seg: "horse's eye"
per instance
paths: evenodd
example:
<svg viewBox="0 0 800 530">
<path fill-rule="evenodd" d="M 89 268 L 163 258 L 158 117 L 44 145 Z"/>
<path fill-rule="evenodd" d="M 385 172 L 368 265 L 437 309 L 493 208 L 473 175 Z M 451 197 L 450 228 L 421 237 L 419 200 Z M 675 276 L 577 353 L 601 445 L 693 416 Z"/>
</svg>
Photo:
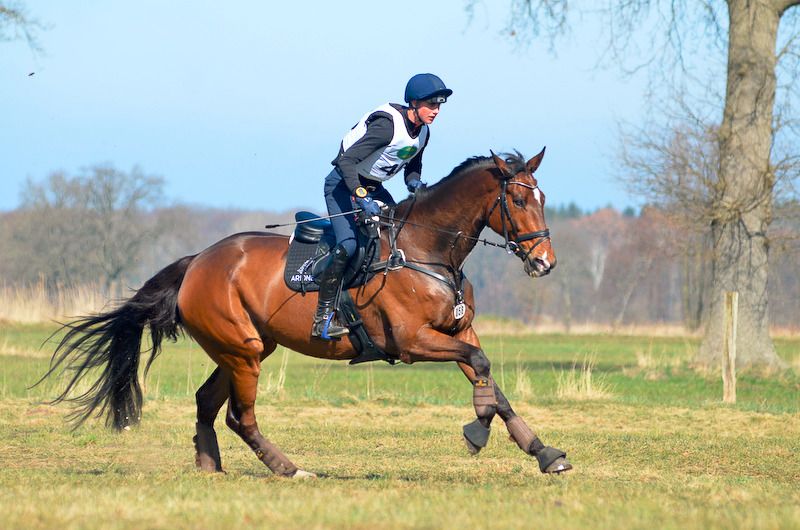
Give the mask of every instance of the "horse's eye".
<svg viewBox="0 0 800 530">
<path fill-rule="evenodd" d="M 513 204 L 518 207 L 523 208 L 525 207 L 525 201 L 521 198 L 517 198 L 513 199 Z"/>
</svg>

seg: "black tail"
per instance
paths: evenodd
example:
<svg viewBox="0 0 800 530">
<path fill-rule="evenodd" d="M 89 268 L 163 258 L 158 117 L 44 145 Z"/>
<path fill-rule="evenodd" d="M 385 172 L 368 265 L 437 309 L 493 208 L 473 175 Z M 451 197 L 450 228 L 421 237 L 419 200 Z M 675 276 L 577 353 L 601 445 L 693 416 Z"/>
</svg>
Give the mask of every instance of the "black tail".
<svg viewBox="0 0 800 530">
<path fill-rule="evenodd" d="M 152 346 L 145 370 L 145 374 L 160 351 L 162 339 L 166 337 L 176 341 L 179 328 L 177 309 L 177 294 L 187 269 L 194 256 L 186 256 L 163 269 L 150 279 L 123 305 L 112 311 L 82 318 L 66 324 L 61 329 L 69 329 L 56 349 L 47 372 L 37 384 L 52 374 L 61 366 L 73 372 L 67 387 L 52 403 L 67 401 L 77 404 L 70 417 L 78 426 L 97 410 L 97 417 L 106 415 L 106 423 L 119 430 L 140 420 L 142 405 L 142 392 L 138 379 L 138 372 L 144 326 L 149 324 Z M 67 397 L 77 384 L 94 368 L 100 368 L 100 375 L 87 391 L 75 397 Z"/>
</svg>

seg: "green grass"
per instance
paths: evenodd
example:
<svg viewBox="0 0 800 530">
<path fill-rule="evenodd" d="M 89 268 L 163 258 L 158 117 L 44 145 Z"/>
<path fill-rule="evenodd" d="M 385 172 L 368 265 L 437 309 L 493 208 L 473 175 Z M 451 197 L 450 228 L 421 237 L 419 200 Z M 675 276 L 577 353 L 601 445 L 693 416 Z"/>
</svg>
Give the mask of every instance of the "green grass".
<svg viewBox="0 0 800 530">
<path fill-rule="evenodd" d="M 546 335 L 482 338 L 483 346 L 493 362 L 493 372 L 517 410 L 548 444 L 565 449 L 576 468 L 569 476 L 541 476 L 535 462 L 508 441 L 501 421 L 496 421 L 488 447 L 476 458 L 468 455 L 460 438 L 460 427 L 473 419 L 470 387 L 454 364 L 356 365 L 317 360 L 279 349 L 263 365 L 257 411 L 262 430 L 301 467 L 324 475 L 320 480 L 302 483 L 275 478 L 219 420 L 217 427 L 226 475 L 204 475 L 193 470 L 194 392 L 214 367 L 199 347 L 185 339 L 167 346 L 148 376 L 143 420 L 140 427 L 117 435 L 94 420 L 72 432 L 64 421 L 68 408 L 43 404 L 59 390 L 58 379 L 28 388 L 46 369 L 52 345 L 39 348 L 54 326 L 3 324 L 0 331 L 0 528 L 495 528 L 796 528 L 800 519 L 800 418 L 800 377 L 792 371 L 770 379 L 740 376 L 735 406 L 721 404 L 722 384 L 718 376 L 697 374 L 686 366 L 697 342 L 681 338 Z M 594 361 L 593 378 L 611 392 L 604 399 L 557 399 L 559 375 L 581 366 L 586 358 Z M 777 339 L 778 353 L 795 367 L 800 354 L 799 339 Z M 529 384 L 518 387 L 520 373 Z"/>
</svg>

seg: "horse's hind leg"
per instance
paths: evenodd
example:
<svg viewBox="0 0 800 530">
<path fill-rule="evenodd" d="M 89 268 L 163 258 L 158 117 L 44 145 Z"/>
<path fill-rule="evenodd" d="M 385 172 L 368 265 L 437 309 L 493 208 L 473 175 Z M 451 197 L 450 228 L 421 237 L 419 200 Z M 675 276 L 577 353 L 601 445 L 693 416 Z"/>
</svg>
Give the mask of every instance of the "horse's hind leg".
<svg viewBox="0 0 800 530">
<path fill-rule="evenodd" d="M 196 451 L 196 464 L 198 468 L 204 471 L 218 472 L 222 471 L 221 459 L 216 434 L 214 427 L 215 420 L 222 406 L 231 394 L 231 384 L 229 374 L 218 367 L 196 393 L 197 412 L 196 435 L 193 439 Z M 260 357 L 262 361 L 274 351 L 277 345 L 275 342 L 265 344 Z"/>
<path fill-rule="evenodd" d="M 221 460 L 214 423 L 220 409 L 230 394 L 230 377 L 218 367 L 198 390 L 196 394 L 197 412 L 196 435 L 193 439 L 196 452 L 196 466 L 203 471 L 216 472 L 222 472 Z"/>
<path fill-rule="evenodd" d="M 260 365 L 247 359 L 237 359 L 231 375 L 231 395 L 227 418 L 227 425 L 243 439 L 251 448 L 259 459 L 274 473 L 280 476 L 300 478 L 315 476 L 299 469 L 273 444 L 260 433 L 256 420 L 255 411 L 255 401 Z"/>
<path fill-rule="evenodd" d="M 219 348 L 205 348 L 228 376 L 229 400 L 226 424 L 244 440 L 262 462 L 275 474 L 288 477 L 308 477 L 314 475 L 299 469 L 273 444 L 261 434 L 256 421 L 255 405 L 261 360 L 274 350 L 276 345 L 271 340 L 264 344 L 252 326 L 239 324 L 225 334 L 225 350 L 221 350 L 223 341 L 219 337 L 215 340 L 220 344 Z M 217 402 L 220 406 L 224 400 Z"/>
<path fill-rule="evenodd" d="M 198 332 L 191 334 L 219 366 L 219 375 L 211 377 L 198 392 L 198 425 L 203 425 L 198 430 L 198 440 L 213 441 L 213 446 L 203 448 L 208 458 L 197 462 L 201 467 L 216 470 L 218 463 L 212 449 L 216 444 L 216 435 L 213 431 L 213 421 L 227 396 L 230 400 L 226 424 L 240 436 L 270 470 L 281 476 L 304 477 L 313 475 L 298 469 L 278 448 L 261 435 L 256 421 L 255 404 L 261 361 L 275 349 L 276 345 L 273 341 L 263 342 L 254 327 L 242 319 L 229 327 L 216 328 L 217 334 L 213 339 Z"/>
<path fill-rule="evenodd" d="M 523 419 L 516 414 L 507 399 L 498 385 L 494 383 L 494 391 L 496 399 L 496 412 L 502 418 L 511 437 L 525 453 L 536 458 L 542 473 L 560 473 L 572 469 L 572 465 L 568 461 L 564 452 L 558 449 L 544 445 L 538 437 L 528 426 Z M 478 338 L 473 329 L 469 328 L 457 337 L 475 346 L 480 347 Z M 459 362 L 458 365 L 470 381 L 475 384 L 477 377 L 474 369 L 466 363 Z M 476 455 L 484 446 L 472 443 L 465 431 L 465 441 L 471 453 Z"/>
</svg>

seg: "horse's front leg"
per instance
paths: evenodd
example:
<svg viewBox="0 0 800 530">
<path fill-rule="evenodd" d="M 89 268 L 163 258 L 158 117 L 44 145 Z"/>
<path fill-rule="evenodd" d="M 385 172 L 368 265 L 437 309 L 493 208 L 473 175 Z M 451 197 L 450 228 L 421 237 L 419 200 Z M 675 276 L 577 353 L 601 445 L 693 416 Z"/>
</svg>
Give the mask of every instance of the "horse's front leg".
<svg viewBox="0 0 800 530">
<path fill-rule="evenodd" d="M 542 473 L 561 473 L 569 470 L 573 467 L 566 458 L 566 453 L 556 448 L 545 446 L 520 416 L 515 413 L 499 386 L 493 383 L 496 401 L 496 412 L 502 418 L 511 437 L 525 453 L 536 458 Z M 468 448 L 472 454 L 477 454 L 485 445 L 484 438 L 488 440 L 488 424 L 486 432 L 482 432 L 471 424 L 464 428 L 464 437 Z M 480 342 L 474 330 L 470 327 L 455 336 L 459 339 L 480 348 Z M 473 368 L 468 363 L 458 362 L 459 366 L 465 375 L 474 385 L 478 378 Z M 473 441 L 474 433 L 477 429 L 479 437 Z M 474 442 L 484 441 L 482 446 Z"/>
<path fill-rule="evenodd" d="M 440 332 L 428 327 L 422 327 L 400 357 L 409 362 L 426 361 L 455 361 L 468 367 L 472 375 L 473 389 L 473 403 L 477 419 L 464 428 L 464 434 L 468 442 L 480 448 L 486 445 L 490 431 L 491 422 L 497 411 L 498 400 L 495 390 L 495 384 L 490 372 L 490 362 L 476 341 L 469 342 Z"/>
</svg>

